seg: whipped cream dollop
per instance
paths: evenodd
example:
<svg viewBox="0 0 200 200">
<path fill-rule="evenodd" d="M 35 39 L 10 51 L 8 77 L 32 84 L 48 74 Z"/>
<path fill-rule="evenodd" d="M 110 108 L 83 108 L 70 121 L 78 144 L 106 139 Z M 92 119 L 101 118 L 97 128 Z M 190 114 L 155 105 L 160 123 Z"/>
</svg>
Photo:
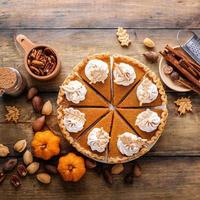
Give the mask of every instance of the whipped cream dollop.
<svg viewBox="0 0 200 200">
<path fill-rule="evenodd" d="M 136 94 L 138 99 L 140 103 L 141 106 L 144 103 L 150 103 L 154 101 L 157 97 L 158 95 L 158 91 L 157 87 L 152 81 L 147 78 L 144 78 L 144 79 L 137 88 Z"/>
<path fill-rule="evenodd" d="M 79 81 L 75 80 L 73 81 L 71 81 L 67 84 L 62 86 L 63 89 L 67 100 L 72 102 L 76 104 L 77 104 L 81 101 L 85 100 L 85 98 L 87 91 L 86 87 Z"/>
<path fill-rule="evenodd" d="M 151 109 L 146 109 L 146 110 L 142 112 L 139 114 L 138 115 L 136 119 L 135 125 L 137 125 L 138 126 L 140 130 L 147 132 L 151 132 L 155 130 L 156 130 L 160 123 L 160 118 L 156 112 L 149 110 Z"/>
<path fill-rule="evenodd" d="M 109 71 L 108 66 L 109 65 L 101 60 L 95 59 L 91 60 L 87 63 L 87 64 L 85 68 L 85 73 L 86 77 L 90 80 L 90 83 L 96 84 L 94 83 L 100 82 L 105 83 L 103 82 L 107 79 Z"/>
<path fill-rule="evenodd" d="M 140 150 L 144 145 L 147 140 L 146 139 L 142 139 L 142 138 L 129 132 L 124 132 L 124 133 L 118 136 L 117 145 L 117 146 L 119 150 L 122 154 L 127 156 L 131 156 L 139 152 Z"/>
<path fill-rule="evenodd" d="M 87 143 L 90 147 L 92 150 L 93 151 L 104 152 L 109 142 L 110 136 L 109 138 L 109 133 L 107 133 L 107 132 L 102 129 L 104 128 L 94 128 L 89 134 L 88 136 Z"/>
<path fill-rule="evenodd" d="M 74 109 L 70 107 L 71 108 L 68 108 L 64 109 L 64 125 L 67 130 L 68 131 L 72 133 L 76 133 L 82 130 L 86 121 L 85 116 L 85 114 L 76 109 Z"/>
<path fill-rule="evenodd" d="M 118 63 L 120 64 L 115 64 L 115 67 L 113 72 L 114 78 L 114 82 L 118 85 L 128 86 L 129 85 L 133 83 L 136 77 L 136 74 L 134 68 L 128 64 L 124 63 Z"/>
</svg>

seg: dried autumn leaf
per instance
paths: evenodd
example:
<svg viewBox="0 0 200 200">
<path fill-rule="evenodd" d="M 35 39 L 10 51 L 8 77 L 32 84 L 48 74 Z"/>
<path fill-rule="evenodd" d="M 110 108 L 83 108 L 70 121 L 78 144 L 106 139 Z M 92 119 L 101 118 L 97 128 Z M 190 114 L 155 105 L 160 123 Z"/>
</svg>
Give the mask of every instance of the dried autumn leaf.
<svg viewBox="0 0 200 200">
<path fill-rule="evenodd" d="M 5 107 L 7 111 L 7 114 L 5 115 L 6 121 L 10 122 L 14 122 L 17 123 L 19 119 L 20 113 L 18 108 L 14 106 L 7 106 Z"/>
<path fill-rule="evenodd" d="M 120 41 L 121 46 L 125 46 L 128 47 L 131 42 L 131 41 L 129 37 L 129 33 L 128 35 L 127 30 L 123 29 L 122 27 L 118 27 L 117 33 L 116 34 L 118 38 L 119 43 Z"/>
<path fill-rule="evenodd" d="M 191 102 L 190 98 L 183 97 L 178 99 L 174 102 L 178 107 L 178 111 L 180 115 L 185 114 L 187 112 L 192 111 L 192 100 Z"/>
</svg>

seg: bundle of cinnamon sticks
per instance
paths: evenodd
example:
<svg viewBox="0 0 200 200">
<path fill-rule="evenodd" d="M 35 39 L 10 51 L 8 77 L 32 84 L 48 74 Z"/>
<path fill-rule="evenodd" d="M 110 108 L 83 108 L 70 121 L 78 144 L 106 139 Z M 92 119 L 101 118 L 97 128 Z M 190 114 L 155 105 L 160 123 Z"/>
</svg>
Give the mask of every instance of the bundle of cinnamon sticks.
<svg viewBox="0 0 200 200">
<path fill-rule="evenodd" d="M 181 50 L 177 48 L 175 49 L 167 45 L 164 51 L 159 53 L 164 57 L 164 58 L 170 66 L 171 66 L 179 73 L 181 78 L 178 81 L 178 83 L 190 89 L 199 94 L 200 94 L 200 66 L 191 59 Z"/>
</svg>

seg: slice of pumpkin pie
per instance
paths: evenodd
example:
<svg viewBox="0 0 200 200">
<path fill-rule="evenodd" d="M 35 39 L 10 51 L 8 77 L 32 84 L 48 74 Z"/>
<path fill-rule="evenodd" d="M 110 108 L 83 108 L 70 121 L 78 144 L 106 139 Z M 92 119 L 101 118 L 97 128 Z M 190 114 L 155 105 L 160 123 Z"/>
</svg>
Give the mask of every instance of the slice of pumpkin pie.
<svg viewBox="0 0 200 200">
<path fill-rule="evenodd" d="M 141 80 L 145 73 L 146 73 L 144 69 L 139 62 L 132 58 L 118 55 L 120 56 L 113 56 L 113 103 L 114 105 L 118 105 L 119 103 L 127 94 L 138 82 L 140 80 Z"/>
<path fill-rule="evenodd" d="M 80 150 L 86 155 L 92 158 L 105 161 L 107 154 L 107 149 L 110 138 L 111 124 L 112 126 L 113 111 L 110 111 L 109 113 L 100 120 L 91 128 L 82 134 L 82 135 L 73 145 L 76 149 Z"/>
<path fill-rule="evenodd" d="M 75 70 L 82 79 L 83 79 L 92 87 L 105 98 L 109 101 L 111 100 L 111 84 L 110 61 L 110 55 L 108 54 L 95 54 L 97 55 L 89 56 L 80 63 L 75 67 Z"/>
<path fill-rule="evenodd" d="M 73 107 L 65 108 L 61 106 L 58 109 L 58 120 L 61 130 L 64 134 L 65 138 L 71 143 L 81 135 L 87 128 L 91 126 L 109 112 L 109 109 L 107 108 L 71 108 Z"/>
<path fill-rule="evenodd" d="M 138 136 L 137 135 L 134 131 L 128 124 L 128 123 L 124 121 L 120 115 L 115 111 L 114 114 L 113 122 L 111 132 L 111 136 L 109 145 L 108 158 L 108 162 L 111 163 L 115 163 L 124 162 L 129 160 L 140 155 L 140 150 L 144 147 L 146 140 L 144 140 Z"/>
<path fill-rule="evenodd" d="M 145 75 L 141 81 L 133 88 L 127 96 L 118 106 L 119 107 L 125 108 L 132 107 L 144 107 L 146 106 L 151 107 L 155 106 L 166 105 L 167 101 L 167 98 L 164 90 L 159 78 L 158 79 L 154 73 L 149 74 Z"/>
<path fill-rule="evenodd" d="M 166 122 L 167 114 L 167 110 L 155 109 L 149 110 L 151 109 L 120 109 L 118 108 L 117 110 L 136 132 L 141 137 L 145 139 L 151 140 L 153 136 L 156 136 L 157 139 L 159 135 L 163 130 Z"/>
<path fill-rule="evenodd" d="M 60 88 L 57 103 L 68 107 L 69 106 L 80 107 L 84 106 L 97 107 L 108 107 L 108 103 L 98 94 L 86 83 L 81 79 L 80 79 L 75 73 L 68 76 Z"/>
</svg>

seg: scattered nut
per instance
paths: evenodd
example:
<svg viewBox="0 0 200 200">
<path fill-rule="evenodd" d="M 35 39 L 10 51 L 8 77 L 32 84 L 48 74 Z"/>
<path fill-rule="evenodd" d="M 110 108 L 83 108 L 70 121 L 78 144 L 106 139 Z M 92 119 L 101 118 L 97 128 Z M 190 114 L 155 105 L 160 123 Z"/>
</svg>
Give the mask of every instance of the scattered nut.
<svg viewBox="0 0 200 200">
<path fill-rule="evenodd" d="M 27 143 L 25 139 L 23 140 L 19 140 L 19 141 L 15 143 L 14 148 L 14 150 L 20 153 L 24 151 L 27 145 Z"/>
<path fill-rule="evenodd" d="M 28 165 L 32 163 L 33 161 L 33 157 L 32 153 L 28 150 L 27 149 L 23 155 L 23 161 L 25 165 Z"/>
<path fill-rule="evenodd" d="M 0 172 L 0 184 L 3 183 L 4 179 L 5 181 L 6 175 L 4 172 Z"/>
<path fill-rule="evenodd" d="M 37 180 L 42 183 L 45 184 L 49 184 L 51 181 L 51 176 L 49 174 L 45 173 L 40 173 L 36 175 Z"/>
<path fill-rule="evenodd" d="M 170 75 L 170 77 L 172 81 L 176 81 L 179 80 L 180 76 L 179 75 L 176 71 L 173 71 Z"/>
<path fill-rule="evenodd" d="M 27 170 L 29 174 L 33 174 L 37 172 L 40 166 L 40 164 L 38 162 L 34 162 L 30 164 L 27 168 Z"/>
<path fill-rule="evenodd" d="M 6 146 L 2 144 L 0 144 L 0 157 L 6 157 L 10 152 L 9 153 L 9 148 Z"/>
<path fill-rule="evenodd" d="M 173 67 L 169 66 L 170 65 L 165 65 L 163 68 L 163 72 L 167 75 L 171 74 L 173 71 Z"/>
<path fill-rule="evenodd" d="M 45 123 L 45 116 L 42 116 L 38 118 L 32 122 L 32 126 L 33 130 L 37 132 L 38 131 L 40 131 L 43 127 Z"/>
<path fill-rule="evenodd" d="M 17 171 L 19 175 L 19 176 L 24 177 L 27 175 L 27 171 L 26 167 L 22 164 L 21 164 L 17 166 Z"/>
<path fill-rule="evenodd" d="M 145 38 L 143 42 L 146 47 L 150 48 L 154 48 L 155 46 L 155 45 L 154 41 L 149 38 Z"/>
<path fill-rule="evenodd" d="M 107 169 L 106 168 L 103 172 L 103 176 L 105 181 L 110 184 L 112 185 L 113 181 L 113 178 L 109 170 Z"/>
<path fill-rule="evenodd" d="M 51 114 L 53 109 L 52 104 L 50 100 L 49 100 L 45 102 L 42 109 L 42 114 L 45 115 L 50 115 Z"/>
<path fill-rule="evenodd" d="M 133 172 L 135 177 L 140 177 L 142 175 L 142 171 L 140 165 L 139 164 L 135 164 Z"/>
<path fill-rule="evenodd" d="M 13 159 L 15 158 L 11 159 L 5 162 L 3 166 L 3 169 L 5 172 L 13 170 L 17 164 L 17 159 Z"/>
<path fill-rule="evenodd" d="M 10 183 L 16 188 L 18 188 L 21 184 L 21 183 L 20 179 L 18 175 L 12 175 L 10 179 Z"/>
<path fill-rule="evenodd" d="M 38 94 L 38 89 L 34 87 L 31 87 L 28 91 L 27 95 L 27 99 L 30 100 L 35 96 Z"/>
<path fill-rule="evenodd" d="M 111 173 L 116 175 L 121 173 L 124 169 L 123 163 L 122 165 L 121 163 L 119 164 L 113 165 L 112 170 L 111 168 Z"/>
<path fill-rule="evenodd" d="M 96 167 L 97 165 L 96 161 L 91 160 L 87 159 L 85 161 L 86 168 L 91 169 Z"/>
<path fill-rule="evenodd" d="M 159 54 L 153 51 L 148 51 L 143 54 L 147 60 L 151 62 L 151 63 L 155 63 L 158 59 L 159 56 L 157 55 Z"/>
<path fill-rule="evenodd" d="M 56 166 L 48 164 L 47 163 L 44 167 L 48 173 L 53 174 L 57 174 L 57 170 Z"/>
<path fill-rule="evenodd" d="M 40 112 L 42 109 L 43 105 L 43 101 L 41 97 L 39 96 L 34 96 L 32 100 L 32 104 L 34 109 L 36 112 Z"/>
<path fill-rule="evenodd" d="M 125 175 L 124 178 L 124 182 L 128 184 L 132 184 L 133 182 L 133 173 L 129 173 Z"/>
</svg>

